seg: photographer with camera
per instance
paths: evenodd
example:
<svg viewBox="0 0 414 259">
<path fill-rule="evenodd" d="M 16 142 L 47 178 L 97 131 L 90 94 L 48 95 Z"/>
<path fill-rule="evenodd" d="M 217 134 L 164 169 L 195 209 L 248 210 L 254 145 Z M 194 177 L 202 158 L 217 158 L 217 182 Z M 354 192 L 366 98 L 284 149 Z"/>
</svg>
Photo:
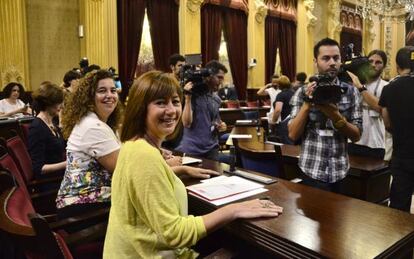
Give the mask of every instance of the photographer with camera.
<svg viewBox="0 0 414 259">
<path fill-rule="evenodd" d="M 227 125 L 220 119 L 219 110 L 221 103 L 220 99 L 215 92 L 217 91 L 219 86 L 222 82 L 227 71 L 226 67 L 217 61 L 213 60 L 206 64 L 205 68 L 200 74 L 193 71 L 190 74 L 202 75 L 202 82 L 198 82 L 198 76 L 185 83 L 184 87 L 185 101 L 182 118 L 184 129 L 183 137 L 177 150 L 187 154 L 210 159 L 218 160 L 219 143 L 218 142 L 218 132 L 226 131 Z M 209 71 L 205 74 L 202 74 L 206 71 Z"/>
<path fill-rule="evenodd" d="M 291 120 L 288 126 L 290 139 L 295 141 L 302 137 L 302 146 L 299 161 L 299 166 L 304 174 L 303 184 L 335 192 L 340 192 L 340 181 L 345 178 L 350 166 L 347 151 L 347 138 L 354 142 L 359 140 L 362 129 L 362 117 L 361 98 L 356 88 L 339 80 L 337 76 L 341 65 L 341 56 L 338 43 L 334 40 L 325 37 L 314 46 L 314 61 L 318 71 L 317 80 L 312 82 L 298 90 L 291 100 Z"/>
<path fill-rule="evenodd" d="M 390 167 L 393 180 L 390 193 L 390 207 L 409 212 L 414 188 L 414 116 L 413 110 L 414 90 L 414 46 L 407 46 L 397 51 L 396 59 L 398 76 L 387 85 L 383 89 L 379 102 L 379 104 L 382 108 L 382 114 L 385 126 L 388 131 L 392 133 L 393 143 L 393 153 Z"/>
<path fill-rule="evenodd" d="M 180 72 L 183 65 L 185 65 L 185 57 L 177 53 L 172 55 L 169 58 L 169 66 L 171 70 L 171 74 L 179 81 L 180 81 Z"/>
<path fill-rule="evenodd" d="M 373 157 L 383 159 L 385 152 L 385 143 L 384 145 L 385 129 L 381 114 L 381 108 L 378 104 L 379 98 L 380 97 L 384 86 L 388 84 L 388 82 L 380 78 L 387 62 L 387 57 L 385 52 L 381 50 L 373 50 L 368 54 L 368 59 L 372 67 L 370 71 L 366 85 L 358 84 L 354 84 L 360 93 L 363 99 L 362 107 L 363 109 L 363 130 L 361 138 L 358 142 L 349 144 L 348 149 L 348 154 L 355 155 Z"/>
</svg>

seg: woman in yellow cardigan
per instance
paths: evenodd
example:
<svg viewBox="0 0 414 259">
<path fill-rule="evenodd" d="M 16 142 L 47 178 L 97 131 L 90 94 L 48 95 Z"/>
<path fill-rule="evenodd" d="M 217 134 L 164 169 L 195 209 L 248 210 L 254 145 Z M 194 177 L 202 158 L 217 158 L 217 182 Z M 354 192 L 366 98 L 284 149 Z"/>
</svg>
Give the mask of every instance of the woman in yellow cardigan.
<svg viewBox="0 0 414 259">
<path fill-rule="evenodd" d="M 112 203 L 104 249 L 104 258 L 195 258 L 198 254 L 189 248 L 208 233 L 238 218 L 275 217 L 282 212 L 282 208 L 268 201 L 263 207 L 263 201 L 255 200 L 228 205 L 204 216 L 196 216 L 187 215 L 187 196 L 185 186 L 174 173 L 162 157 L 160 149 L 162 141 L 169 135 L 173 133 L 180 120 L 182 110 L 181 106 L 182 94 L 177 81 L 169 74 L 156 71 L 151 71 L 139 77 L 132 87 L 129 96 L 129 100 L 121 133 L 122 145 L 112 180 Z"/>
</svg>

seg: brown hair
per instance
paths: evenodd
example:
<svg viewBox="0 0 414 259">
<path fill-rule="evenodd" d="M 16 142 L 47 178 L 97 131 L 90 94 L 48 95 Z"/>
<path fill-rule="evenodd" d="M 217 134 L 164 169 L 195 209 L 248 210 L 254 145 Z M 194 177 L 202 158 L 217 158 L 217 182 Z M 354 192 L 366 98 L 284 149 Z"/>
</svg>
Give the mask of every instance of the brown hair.
<svg viewBox="0 0 414 259">
<path fill-rule="evenodd" d="M 35 92 L 34 96 L 34 100 L 36 103 L 36 107 L 38 111 L 45 111 L 47 108 L 57 104 L 61 104 L 63 101 L 64 97 L 63 90 L 58 86 L 57 85 L 47 81 L 45 81 L 40 85 L 39 89 Z"/>
<path fill-rule="evenodd" d="M 291 87 L 291 83 L 288 77 L 284 75 L 281 76 L 277 79 L 278 87 L 280 90 L 287 89 Z"/>
<path fill-rule="evenodd" d="M 65 138 L 68 138 L 76 124 L 80 122 L 83 117 L 87 115 L 89 111 L 95 112 L 95 95 L 98 84 L 99 81 L 105 79 L 109 78 L 113 78 L 112 73 L 106 70 L 96 70 L 86 74 L 81 80 L 78 87 L 73 94 L 69 95 L 67 102 L 65 100 L 65 106 L 63 110 L 62 123 L 62 132 Z M 108 126 L 115 131 L 119 125 L 122 109 L 122 105 L 119 101 L 115 109 L 109 117 L 107 121 Z"/>
<path fill-rule="evenodd" d="M 147 107 L 152 101 L 165 98 L 165 99 L 170 98 L 177 92 L 182 102 L 182 92 L 178 82 L 172 75 L 158 71 L 150 71 L 140 76 L 134 83 L 129 92 L 128 103 L 125 111 L 125 115 L 120 135 L 120 140 L 123 142 L 127 141 L 136 137 L 143 137 L 146 131 L 146 127 Z"/>
</svg>

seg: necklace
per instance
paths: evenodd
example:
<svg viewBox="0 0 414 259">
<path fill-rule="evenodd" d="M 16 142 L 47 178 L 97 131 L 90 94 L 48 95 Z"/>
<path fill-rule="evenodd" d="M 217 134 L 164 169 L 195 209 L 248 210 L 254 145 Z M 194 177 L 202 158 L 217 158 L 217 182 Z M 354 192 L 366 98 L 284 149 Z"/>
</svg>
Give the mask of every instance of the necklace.
<svg viewBox="0 0 414 259">
<path fill-rule="evenodd" d="M 41 113 L 41 114 L 38 115 L 38 119 L 39 117 L 49 128 L 53 133 L 55 135 L 57 135 L 56 129 L 51 119 L 47 116 Z"/>
</svg>

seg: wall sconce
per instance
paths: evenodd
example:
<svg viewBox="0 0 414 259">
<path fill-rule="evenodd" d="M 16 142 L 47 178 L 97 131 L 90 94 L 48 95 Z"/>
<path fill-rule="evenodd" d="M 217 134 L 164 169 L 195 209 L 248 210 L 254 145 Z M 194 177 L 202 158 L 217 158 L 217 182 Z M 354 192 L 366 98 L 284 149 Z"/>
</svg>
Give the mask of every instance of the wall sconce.
<svg viewBox="0 0 414 259">
<path fill-rule="evenodd" d="M 83 38 L 84 36 L 84 30 L 83 25 L 79 25 L 78 28 L 78 36 L 79 38 Z"/>
</svg>

